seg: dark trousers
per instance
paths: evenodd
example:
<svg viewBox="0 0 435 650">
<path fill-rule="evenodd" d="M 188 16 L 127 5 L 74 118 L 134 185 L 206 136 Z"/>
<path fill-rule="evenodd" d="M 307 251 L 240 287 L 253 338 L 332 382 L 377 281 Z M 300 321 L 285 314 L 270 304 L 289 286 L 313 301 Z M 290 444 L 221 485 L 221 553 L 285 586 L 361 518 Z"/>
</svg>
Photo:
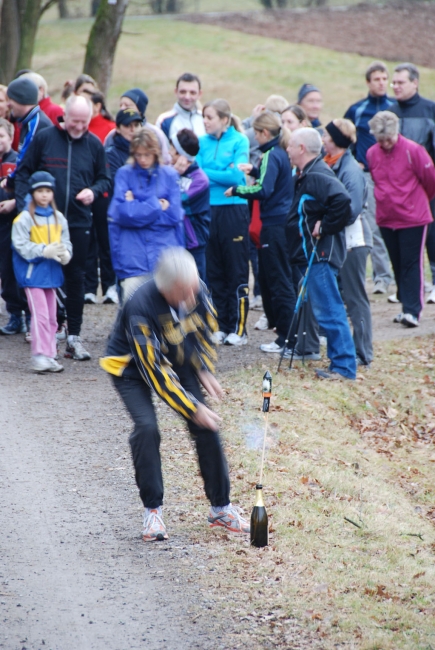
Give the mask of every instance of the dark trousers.
<svg viewBox="0 0 435 650">
<path fill-rule="evenodd" d="M 269 291 L 266 268 L 267 258 L 263 255 L 264 251 L 261 247 L 258 251 L 258 278 L 262 300 L 263 310 L 268 321 L 269 329 L 273 329 L 276 325 L 274 320 L 275 316 L 272 304 L 271 295 Z"/>
<path fill-rule="evenodd" d="M 235 333 L 240 336 L 246 333 L 246 323 L 249 306 L 249 236 L 248 232 L 249 216 L 247 205 L 235 204 L 237 205 L 211 206 L 211 216 L 210 237 L 207 248 L 207 277 L 213 300 L 218 316 L 219 330 L 228 333 Z"/>
<path fill-rule="evenodd" d="M 98 289 L 98 265 L 100 269 L 100 276 L 103 295 L 105 295 L 108 288 L 116 283 L 115 275 L 112 264 L 111 258 L 107 219 L 107 212 L 110 202 L 109 197 L 98 197 L 92 205 L 93 223 L 87 259 L 85 282 L 85 293 L 91 293 L 96 294 Z"/>
<path fill-rule="evenodd" d="M 428 225 L 426 241 L 426 248 L 430 266 L 432 283 L 435 287 L 435 223 L 433 222 Z M 435 220 L 435 198 L 430 203 L 432 215 Z"/>
<path fill-rule="evenodd" d="M 160 453 L 160 434 L 151 397 L 151 388 L 141 379 L 126 379 L 112 376 L 114 386 L 121 397 L 134 422 L 134 429 L 129 439 L 135 472 L 135 477 L 143 505 L 148 508 L 157 508 L 163 504 L 163 483 Z M 229 504 L 230 483 L 227 464 L 218 433 L 198 427 L 190 421 L 186 421 L 196 448 L 199 465 L 204 484 L 205 493 L 212 506 L 218 507 Z M 190 368 L 184 367 L 175 369 L 184 388 L 197 398 L 199 402 L 204 402 L 197 377 Z"/>
<path fill-rule="evenodd" d="M 361 360 L 364 365 L 369 365 L 373 359 L 372 334 L 372 325 L 370 304 L 365 287 L 367 259 L 371 249 L 367 246 L 361 246 L 347 251 L 347 257 L 340 271 L 341 287 L 341 291 L 344 302 L 353 327 L 353 336 L 357 357 Z"/>
<path fill-rule="evenodd" d="M 207 284 L 206 261 L 206 245 L 202 245 L 192 249 L 189 249 L 190 254 L 191 253 L 195 260 L 199 275 L 202 281 Z"/>
<path fill-rule="evenodd" d="M 69 232 L 73 250 L 73 254 L 70 262 L 63 268 L 65 280 L 64 287 L 66 295 L 66 299 L 65 303 L 68 323 L 68 331 L 70 335 L 79 335 L 81 328 L 83 315 L 84 297 L 84 283 L 87 257 L 90 239 L 90 228 L 71 228 Z"/>
<path fill-rule="evenodd" d="M 299 354 L 318 353 L 320 349 L 319 336 L 319 327 L 314 315 L 309 294 L 305 292 L 305 299 L 302 303 L 299 316 L 299 326 L 297 332 L 297 338 L 294 342 L 294 335 L 296 332 L 296 322 L 289 340 L 289 347 L 295 344 L 295 349 Z M 307 266 L 305 265 L 291 265 L 294 290 L 299 294 Z"/>
<path fill-rule="evenodd" d="M 426 240 L 427 226 L 416 226 L 414 227 L 394 230 L 389 228 L 381 227 L 381 233 L 386 245 L 393 268 L 397 289 L 397 296 L 402 305 L 403 313 L 410 314 L 418 318 L 423 308 L 424 300 L 424 249 Z"/>
<path fill-rule="evenodd" d="M 259 268 L 258 249 L 249 237 L 249 260 L 251 264 L 251 268 L 254 280 L 253 292 L 254 296 L 258 296 L 261 293 L 259 281 Z"/>
<path fill-rule="evenodd" d="M 12 260 L 11 238 L 12 222 L 14 217 L 7 215 L 0 215 L 0 268 L 1 290 L 1 295 L 6 304 L 7 311 L 12 315 L 20 317 L 23 310 L 28 311 L 27 302 L 25 296 L 24 291 L 19 288 L 15 278 Z"/>
<path fill-rule="evenodd" d="M 266 290 L 270 297 L 270 302 L 273 315 L 272 321 L 276 329 L 277 336 L 276 343 L 283 347 L 296 303 L 296 294 L 293 286 L 291 270 L 288 259 L 285 225 L 266 226 L 263 224 L 260 236 L 262 273 L 266 284 Z"/>
</svg>

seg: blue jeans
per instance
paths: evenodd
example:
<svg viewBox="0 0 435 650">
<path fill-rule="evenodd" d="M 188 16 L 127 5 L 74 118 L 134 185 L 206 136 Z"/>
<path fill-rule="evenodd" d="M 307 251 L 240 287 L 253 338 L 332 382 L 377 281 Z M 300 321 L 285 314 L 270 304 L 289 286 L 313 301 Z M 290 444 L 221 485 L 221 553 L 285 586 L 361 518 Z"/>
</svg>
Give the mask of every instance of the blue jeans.
<svg viewBox="0 0 435 650">
<path fill-rule="evenodd" d="M 307 285 L 315 318 L 326 335 L 327 341 L 327 354 L 330 360 L 329 370 L 350 379 L 356 379 L 356 352 L 344 306 L 338 287 L 337 280 L 338 271 L 327 262 L 314 263 L 311 268 Z"/>
</svg>

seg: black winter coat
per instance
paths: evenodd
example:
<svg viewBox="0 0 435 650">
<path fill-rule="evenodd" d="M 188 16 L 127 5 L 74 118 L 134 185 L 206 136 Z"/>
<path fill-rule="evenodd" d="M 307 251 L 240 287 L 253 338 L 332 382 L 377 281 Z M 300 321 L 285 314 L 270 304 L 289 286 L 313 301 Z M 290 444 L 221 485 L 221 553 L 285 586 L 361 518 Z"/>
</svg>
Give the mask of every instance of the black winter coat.
<svg viewBox="0 0 435 650">
<path fill-rule="evenodd" d="M 295 179 L 294 197 L 287 223 L 286 232 L 291 264 L 300 265 L 306 265 L 313 249 L 314 239 L 311 234 L 317 221 L 321 221 L 321 234 L 314 263 L 321 262 L 328 262 L 333 266 L 340 269 L 346 257 L 346 249 L 344 227 L 352 222 L 351 199 L 347 191 L 334 173 L 322 159 L 320 155 L 308 163 Z"/>
<path fill-rule="evenodd" d="M 57 182 L 54 194 L 57 207 L 64 215 L 68 221 L 69 228 L 80 227 L 89 227 L 92 223 L 92 204 L 87 206 L 75 198 L 80 191 L 86 188 L 91 189 L 97 198 L 110 191 L 111 183 L 110 175 L 103 146 L 97 137 L 87 131 L 80 139 L 72 139 L 65 130 L 52 126 L 36 134 L 17 171 L 15 179 L 15 192 L 18 212 L 23 209 L 25 197 L 28 191 L 28 182 L 31 175 L 36 171 L 46 171 L 52 174 Z"/>
<path fill-rule="evenodd" d="M 400 121 L 400 133 L 405 137 L 423 146 L 435 162 L 435 102 L 422 97 L 417 93 L 412 97 L 405 101 L 399 101 L 388 109 L 399 117 Z"/>
</svg>

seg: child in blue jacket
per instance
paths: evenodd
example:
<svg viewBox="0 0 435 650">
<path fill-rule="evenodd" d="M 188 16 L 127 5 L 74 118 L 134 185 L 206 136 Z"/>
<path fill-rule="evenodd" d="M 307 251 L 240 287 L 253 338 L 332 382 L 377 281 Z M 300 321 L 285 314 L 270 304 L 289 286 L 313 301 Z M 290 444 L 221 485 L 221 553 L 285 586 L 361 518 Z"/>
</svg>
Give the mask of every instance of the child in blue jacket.
<svg viewBox="0 0 435 650">
<path fill-rule="evenodd" d="M 170 150 L 174 169 L 178 171 L 180 175 L 179 185 L 180 185 L 182 205 L 185 215 L 186 247 L 195 259 L 199 274 L 201 279 L 206 283 L 206 247 L 209 237 L 211 216 L 210 211 L 210 185 L 208 177 L 195 161 L 195 157 L 199 151 L 199 140 L 195 133 L 188 129 L 183 129 L 172 136 Z"/>
<path fill-rule="evenodd" d="M 70 240 L 67 220 L 56 208 L 54 201 L 55 178 L 49 173 L 40 171 L 34 173 L 29 179 L 29 191 L 31 198 L 27 206 L 14 220 L 12 230 L 13 264 L 18 285 L 24 288 L 31 314 L 31 334 L 32 368 L 37 373 L 62 371 L 64 367 L 56 361 L 56 333 L 57 329 L 56 306 L 56 289 L 63 285 L 64 279 L 61 267 L 70 261 L 72 254 L 72 246 Z"/>
</svg>

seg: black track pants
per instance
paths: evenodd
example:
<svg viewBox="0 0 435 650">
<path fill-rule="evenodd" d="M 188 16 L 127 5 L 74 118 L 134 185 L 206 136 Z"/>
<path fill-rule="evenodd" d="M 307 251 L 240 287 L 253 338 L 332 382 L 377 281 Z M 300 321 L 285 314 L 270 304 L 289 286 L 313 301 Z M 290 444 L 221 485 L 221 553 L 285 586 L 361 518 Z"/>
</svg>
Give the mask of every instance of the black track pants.
<svg viewBox="0 0 435 650">
<path fill-rule="evenodd" d="M 96 199 L 92 205 L 93 221 L 93 225 L 91 231 L 91 237 L 87 260 L 85 282 L 85 293 L 90 293 L 97 294 L 98 286 L 98 265 L 100 268 L 100 275 L 103 295 L 105 295 L 110 286 L 116 285 L 116 277 L 112 265 L 109 238 L 107 220 L 107 212 L 110 202 L 110 198 L 102 196 Z"/>
<path fill-rule="evenodd" d="M 14 211 L 14 217 L 7 215 L 0 215 L 0 267 L 1 289 L 1 295 L 6 304 L 6 308 L 9 313 L 21 318 L 22 309 L 28 311 L 27 302 L 24 292 L 19 288 L 15 278 L 12 259 L 11 237 L 12 221 L 16 214 Z"/>
<path fill-rule="evenodd" d="M 151 397 L 151 388 L 141 379 L 129 379 L 112 376 L 113 383 L 122 399 L 134 422 L 134 429 L 129 439 L 135 472 L 135 476 L 141 499 L 145 507 L 156 508 L 163 504 L 163 483 L 160 453 L 160 434 Z M 229 495 L 230 487 L 228 468 L 218 433 L 200 428 L 191 422 L 187 421 L 188 428 L 196 447 L 201 474 L 204 481 L 204 490 L 212 506 L 226 506 L 230 501 Z M 200 401 L 204 402 L 197 377 L 190 368 L 175 368 L 183 387 Z"/>
<path fill-rule="evenodd" d="M 73 249 L 73 253 L 71 261 L 63 268 L 65 281 L 64 285 L 64 289 L 66 293 L 66 299 L 65 303 L 68 323 L 68 332 L 72 335 L 79 335 L 81 328 L 83 315 L 84 297 L 84 283 L 86 264 L 90 238 L 90 228 L 70 228 L 70 238 Z"/>
<path fill-rule="evenodd" d="M 228 333 L 235 333 L 240 336 L 246 333 L 246 323 L 249 306 L 249 236 L 248 232 L 249 214 L 247 205 L 235 204 L 237 205 L 211 206 L 211 216 L 210 237 L 207 248 L 207 277 L 212 296 L 218 315 L 219 330 Z"/>
</svg>

